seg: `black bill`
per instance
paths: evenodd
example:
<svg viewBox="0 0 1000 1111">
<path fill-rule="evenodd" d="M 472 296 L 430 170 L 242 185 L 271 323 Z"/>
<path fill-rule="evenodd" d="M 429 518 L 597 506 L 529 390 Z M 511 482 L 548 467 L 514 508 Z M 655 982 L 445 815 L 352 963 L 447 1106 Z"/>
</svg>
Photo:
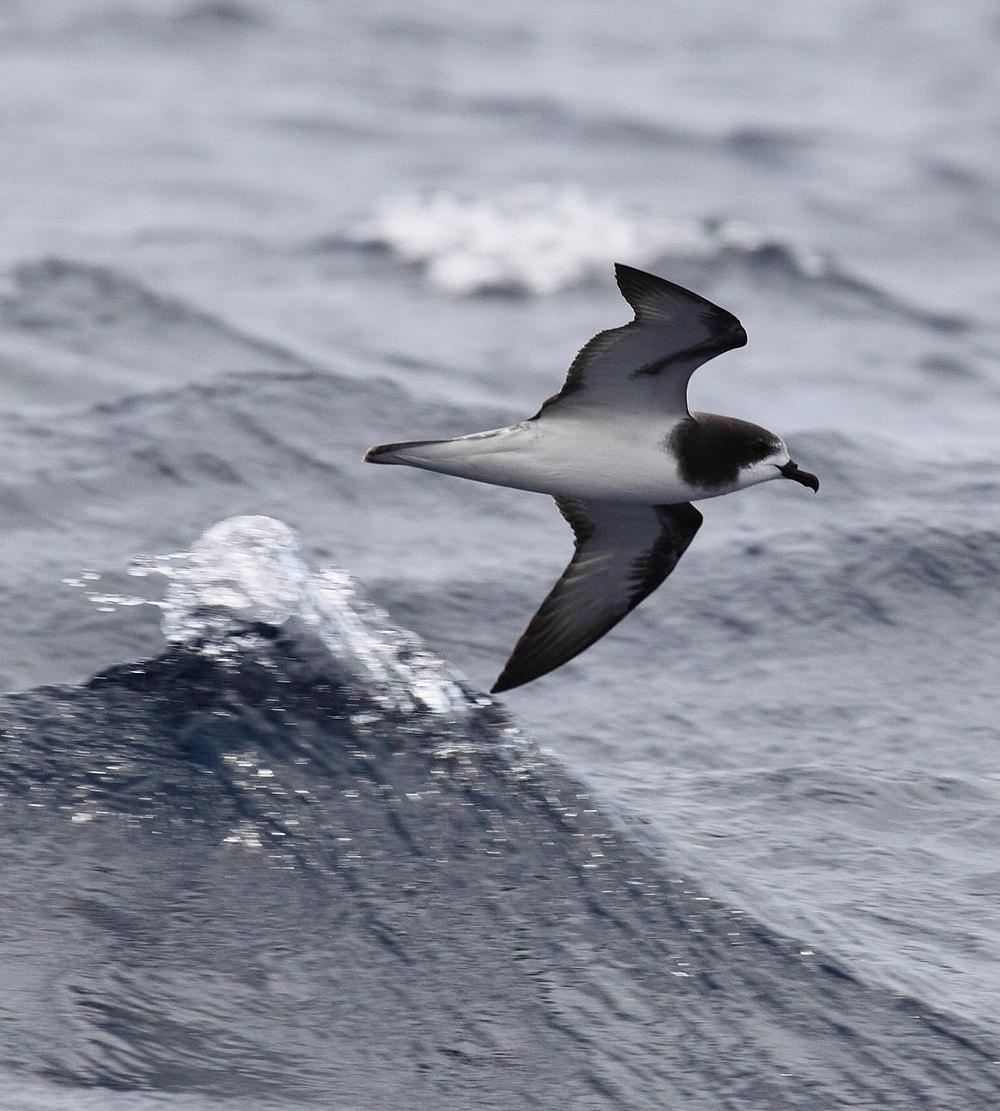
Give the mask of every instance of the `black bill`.
<svg viewBox="0 0 1000 1111">
<path fill-rule="evenodd" d="M 791 461 L 778 468 L 783 477 L 796 481 L 807 487 L 811 488 L 814 492 L 818 492 L 819 486 L 819 481 L 818 477 L 810 473 L 800 469 L 794 461 Z"/>
</svg>

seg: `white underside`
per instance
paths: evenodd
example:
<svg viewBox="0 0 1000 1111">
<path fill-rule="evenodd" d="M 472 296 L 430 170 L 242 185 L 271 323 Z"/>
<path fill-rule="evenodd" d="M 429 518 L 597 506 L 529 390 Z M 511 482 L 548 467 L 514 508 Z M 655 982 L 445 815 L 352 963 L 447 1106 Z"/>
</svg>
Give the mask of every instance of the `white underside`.
<svg viewBox="0 0 1000 1111">
<path fill-rule="evenodd" d="M 537 420 L 451 440 L 399 449 L 384 460 L 492 484 L 559 496 L 650 504 L 677 503 L 719 496 L 763 480 L 759 477 L 725 486 L 697 489 L 682 479 L 674 455 L 666 448 L 675 424 L 639 421 L 631 417 L 599 421 L 565 419 Z"/>
</svg>

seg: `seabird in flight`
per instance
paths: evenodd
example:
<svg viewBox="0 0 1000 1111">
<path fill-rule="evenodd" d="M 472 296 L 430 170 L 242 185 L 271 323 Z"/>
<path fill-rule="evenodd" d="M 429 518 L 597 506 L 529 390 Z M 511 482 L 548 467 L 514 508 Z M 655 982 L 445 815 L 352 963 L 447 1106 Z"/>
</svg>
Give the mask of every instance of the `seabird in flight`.
<svg viewBox="0 0 1000 1111">
<path fill-rule="evenodd" d="M 499 693 L 530 682 L 566 663 L 601 638 L 666 579 L 692 541 L 704 517 L 690 502 L 725 494 L 777 478 L 791 479 L 817 491 L 819 480 L 793 463 L 781 438 L 759 426 L 730 417 L 688 411 L 686 389 L 692 373 L 710 358 L 748 343 L 739 319 L 702 297 L 664 279 L 620 263 L 615 268 L 619 290 L 635 312 L 633 322 L 598 333 L 578 352 L 560 392 L 545 402 L 534 417 L 511 426 L 452 439 L 396 443 L 374 447 L 364 455 L 367 462 L 405 465 L 503 486 L 550 494 L 575 535 L 575 552 L 570 564 L 531 620 L 491 691 Z"/>
</svg>

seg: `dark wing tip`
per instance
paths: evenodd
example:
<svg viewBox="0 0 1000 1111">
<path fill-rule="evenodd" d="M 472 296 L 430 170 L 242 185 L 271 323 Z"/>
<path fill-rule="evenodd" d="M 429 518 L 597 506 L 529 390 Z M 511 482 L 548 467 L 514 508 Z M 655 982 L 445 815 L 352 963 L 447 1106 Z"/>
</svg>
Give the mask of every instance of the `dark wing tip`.
<svg viewBox="0 0 1000 1111">
<path fill-rule="evenodd" d="M 744 346 L 748 336 L 736 316 L 700 295 L 666 279 L 622 263 L 614 263 L 615 277 L 621 294 L 634 310 L 637 320 L 658 320 L 671 321 L 694 310 L 714 335 L 727 339 L 727 349 Z"/>
<path fill-rule="evenodd" d="M 566 663 L 589 645 L 585 644 L 564 658 L 560 655 L 549 659 L 543 658 L 537 659 L 526 656 L 523 637 L 514 650 L 496 681 L 490 689 L 490 694 L 499 694 L 523 686 L 540 678 Z"/>
<path fill-rule="evenodd" d="M 628 302 L 635 312 L 637 317 L 641 316 L 644 302 L 648 301 L 650 294 L 655 294 L 656 283 L 663 281 L 656 276 L 626 264 L 615 262 L 614 269 L 616 282 L 623 297 Z"/>
<path fill-rule="evenodd" d="M 614 269 L 616 281 L 627 300 L 628 296 L 623 286 L 640 289 L 651 279 L 658 280 L 657 276 L 625 263 L 614 262 Z"/>
<path fill-rule="evenodd" d="M 364 454 L 363 460 L 370 463 L 391 463 L 398 462 L 401 460 L 388 457 L 407 449 L 427 446 L 442 442 L 434 440 L 413 441 L 390 443 L 373 447 Z"/>
<path fill-rule="evenodd" d="M 490 691 L 491 694 L 499 694 L 525 685 L 547 674 L 569 660 L 548 660 L 535 658 L 527 631 L 515 647 Z"/>
</svg>

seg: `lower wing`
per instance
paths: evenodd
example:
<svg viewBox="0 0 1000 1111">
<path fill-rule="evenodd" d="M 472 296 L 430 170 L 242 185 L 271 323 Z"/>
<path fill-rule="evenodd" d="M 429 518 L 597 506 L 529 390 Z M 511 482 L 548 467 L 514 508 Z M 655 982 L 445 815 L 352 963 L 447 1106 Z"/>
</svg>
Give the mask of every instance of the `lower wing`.
<svg viewBox="0 0 1000 1111">
<path fill-rule="evenodd" d="M 556 498 L 557 507 L 574 531 L 576 548 L 572 560 L 531 621 L 493 687 L 493 694 L 511 689 L 543 676 L 583 652 L 623 619 L 670 574 L 693 539 L 703 520 L 701 513 L 689 503 L 662 505 L 643 505 Z"/>
</svg>

